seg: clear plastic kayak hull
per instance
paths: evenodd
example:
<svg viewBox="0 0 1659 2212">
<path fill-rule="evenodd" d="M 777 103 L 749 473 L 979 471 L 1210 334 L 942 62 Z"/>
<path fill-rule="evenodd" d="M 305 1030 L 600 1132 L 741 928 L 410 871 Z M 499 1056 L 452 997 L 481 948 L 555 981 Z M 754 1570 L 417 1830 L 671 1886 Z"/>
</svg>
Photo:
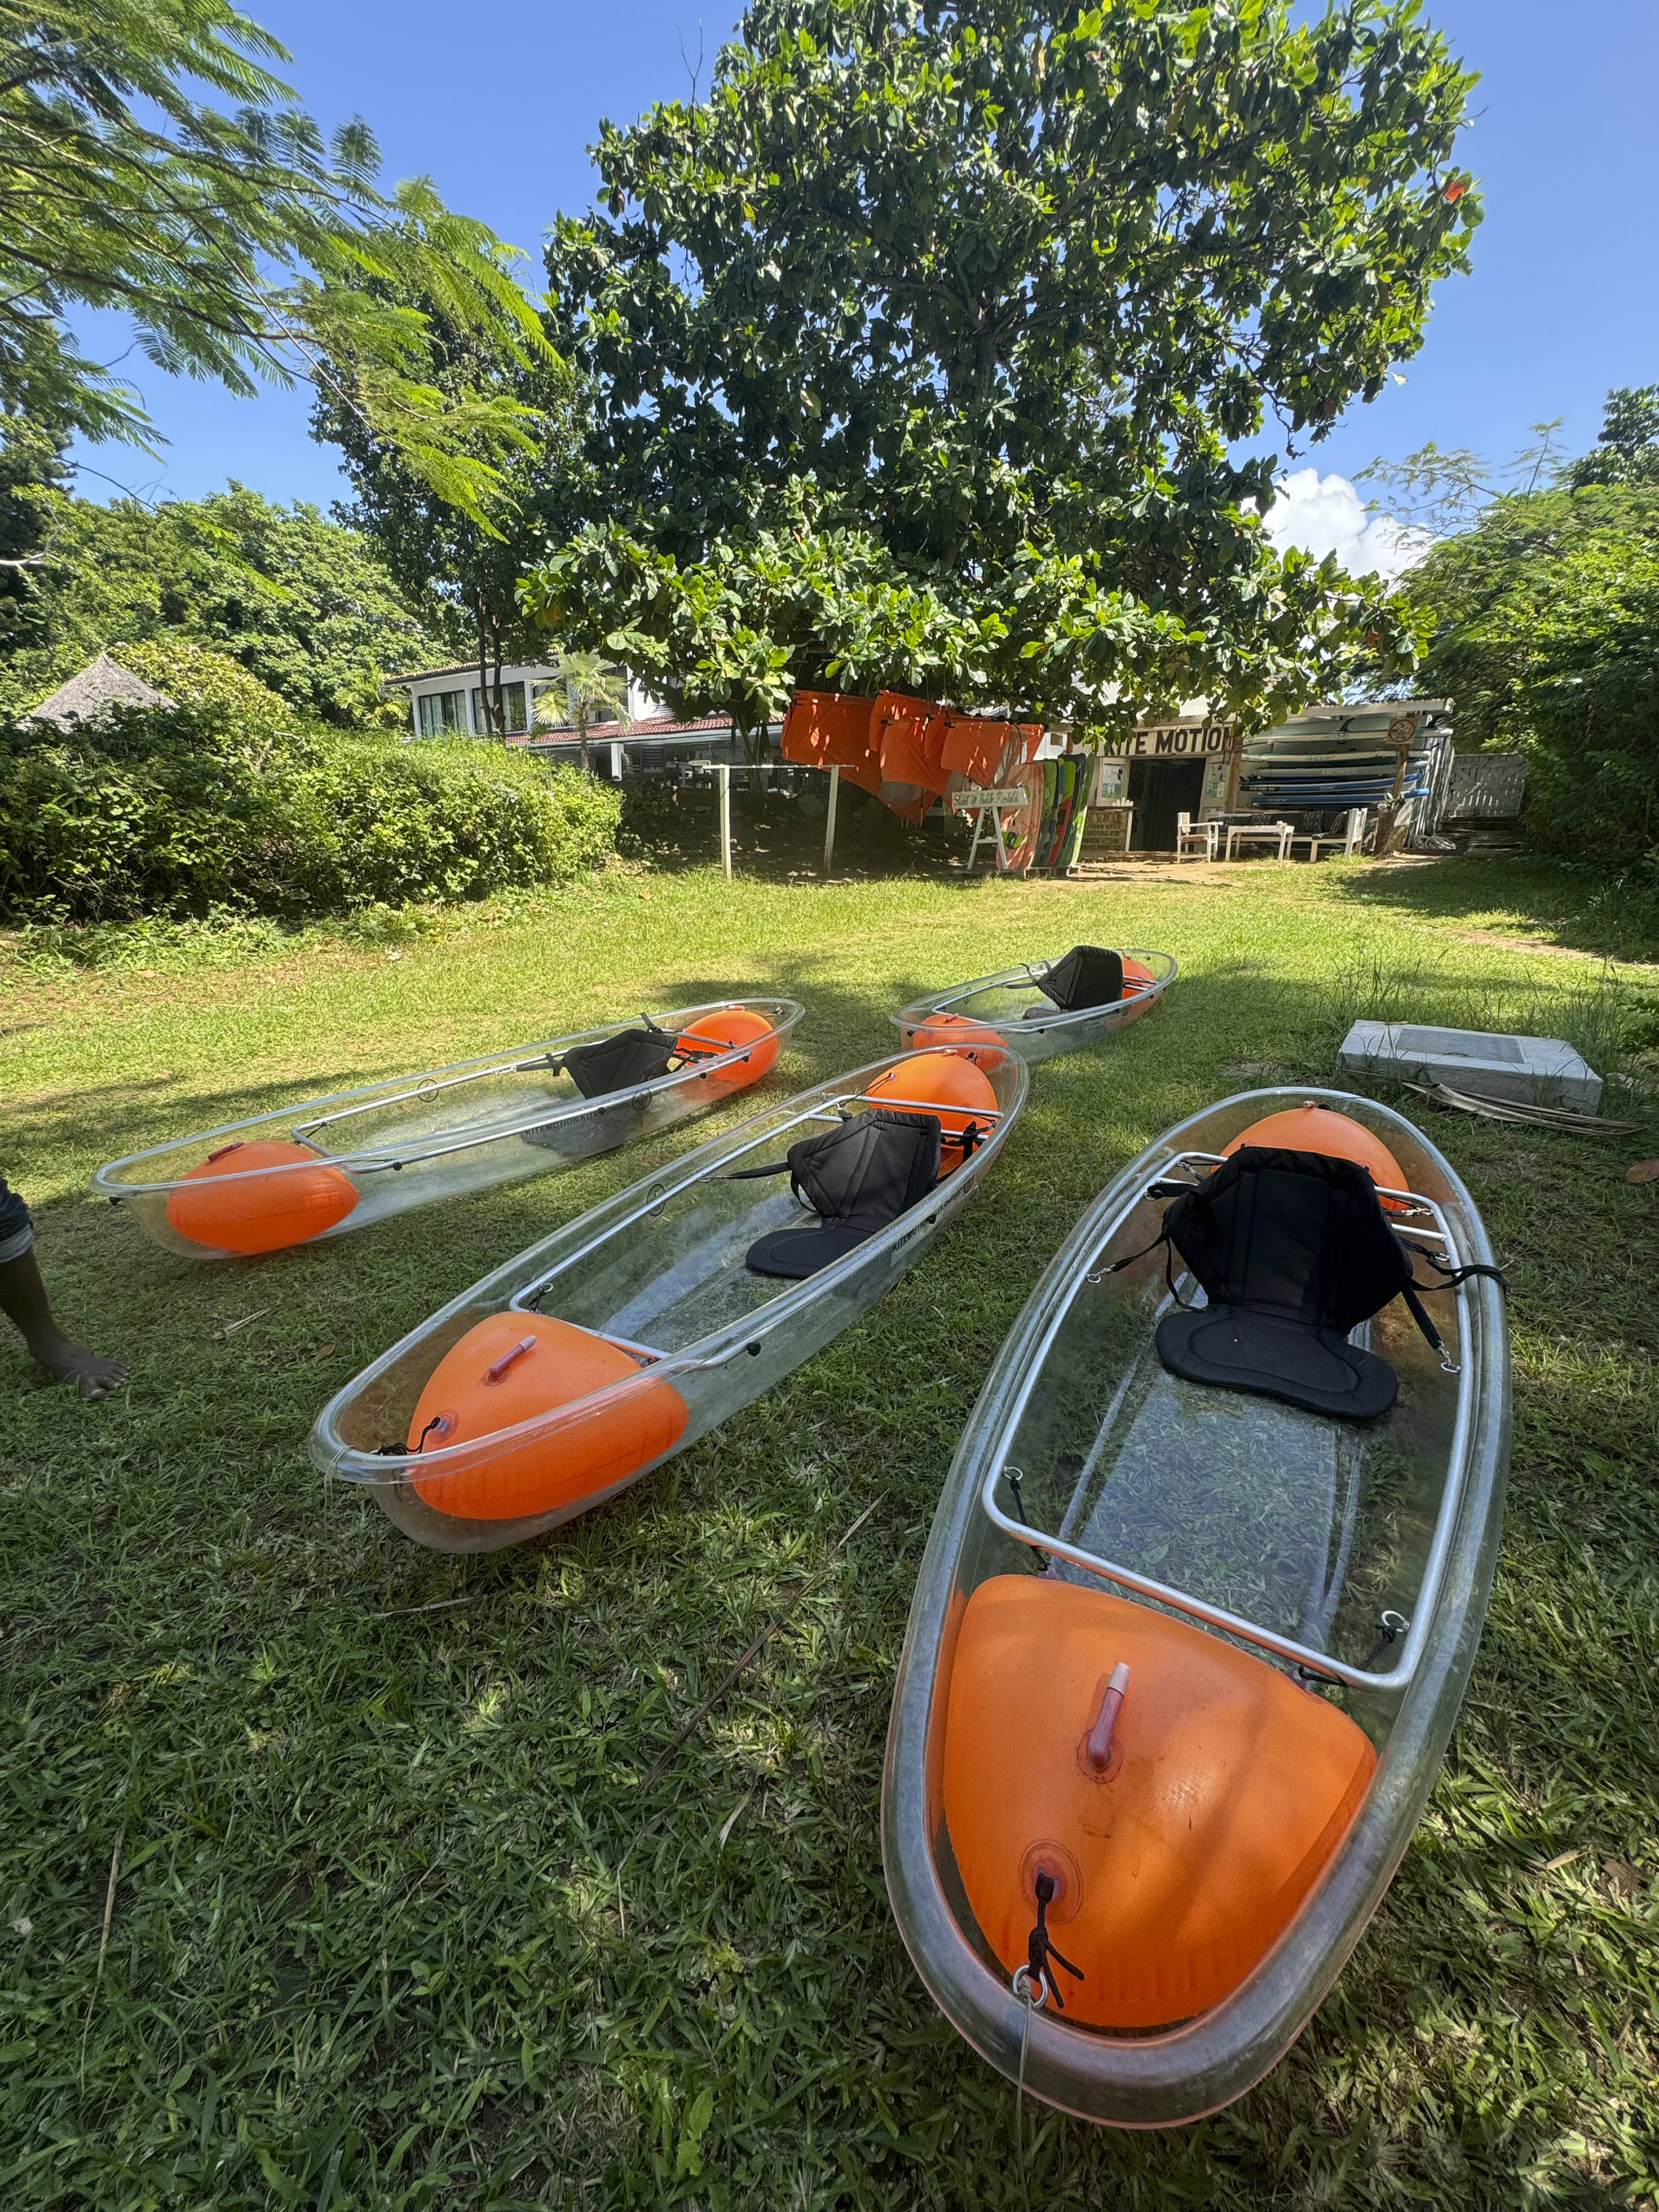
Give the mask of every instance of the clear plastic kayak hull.
<svg viewBox="0 0 1659 2212">
<path fill-rule="evenodd" d="M 1029 1075 L 1015 1055 L 979 1065 L 996 1104 L 981 1117 L 982 1141 L 918 1202 L 828 1267 L 800 1281 L 756 1272 L 745 1264 L 748 1250 L 769 1232 L 812 1223 L 784 1176 L 737 1180 L 737 1171 L 781 1162 L 791 1143 L 832 1128 L 868 1102 L 902 1110 L 929 1106 L 909 1096 L 906 1075 L 939 1055 L 900 1055 L 839 1077 L 751 1117 L 601 1204 L 495 1270 L 384 1353 L 327 1404 L 311 1432 L 311 1459 L 327 1475 L 367 1485 L 387 1514 L 413 1539 L 448 1552 L 487 1551 L 522 1541 L 592 1508 L 740 1410 L 855 1322 L 927 1250 L 989 1174 L 1025 1103 Z M 545 1319 L 625 1348 L 642 1364 L 631 1381 L 555 1407 L 493 1433 L 409 1449 L 416 1414 L 447 1354 L 484 1325 L 506 1313 L 523 1316 L 527 1337 Z M 567 1464 L 604 1465 L 592 1447 L 598 1426 L 612 1420 L 661 1446 L 574 1496 L 557 1495 Z M 492 1467 L 547 1469 L 550 1499 L 544 1509 L 499 1518 L 469 1508 L 488 1490 Z M 497 1331 L 506 1361 L 521 1342 L 513 1326 Z M 660 1419 L 669 1391 L 678 1399 L 671 1420 Z"/>
<path fill-rule="evenodd" d="M 1235 1096 L 1171 1130 L 1125 1170 L 1090 1209 L 1045 1273 L 996 1360 L 960 1443 L 924 1553 L 897 1679 L 884 1772 L 881 1837 L 889 1895 L 906 1946 L 934 2000 L 967 2040 L 1004 2073 L 1029 2090 L 1069 2112 L 1119 2126 L 1161 2126 L 1194 2119 L 1239 2097 L 1279 2060 L 1329 1990 L 1390 1883 L 1435 1782 L 1477 1654 L 1501 1530 L 1510 1436 L 1509 1345 L 1500 1286 L 1482 1277 L 1428 1299 L 1446 1346 L 1443 1360 L 1421 1337 L 1398 1300 L 1363 1327 L 1363 1341 L 1397 1370 L 1399 1398 L 1380 1422 L 1345 1424 L 1269 1399 L 1185 1383 L 1161 1366 L 1152 1337 L 1173 1295 L 1195 1304 L 1203 1295 L 1155 1245 L 1162 1215 L 1151 1184 L 1196 1178 L 1253 1123 L 1313 1099 L 1362 1123 L 1401 1164 L 1408 1200 L 1390 1217 L 1405 1239 L 1459 1266 L 1492 1260 L 1473 1199 L 1439 1151 L 1404 1117 L 1367 1100 L 1303 1089 Z M 1031 2010 L 1013 1986 L 1007 1935 L 979 1925 L 946 1806 L 952 1678 L 967 1610 L 1065 1584 L 1070 1617 L 1083 1589 L 1110 1594 L 1110 1616 L 1222 1652 L 1234 1677 L 1255 1671 L 1281 1710 L 1289 1695 L 1333 1708 L 1314 1717 L 1371 1747 L 1355 1769 L 1362 1781 L 1310 1887 L 1266 1951 L 1199 2010 L 1143 2027 L 1078 2024 L 1050 2003 Z M 1089 1940 L 1087 1897 L 1055 1940 L 1079 1959 Z M 1110 1839 L 1099 1895 L 1113 1890 Z M 1132 1670 L 1121 1710 L 1130 1715 L 1138 1691 Z"/>
<path fill-rule="evenodd" d="M 791 999 L 747 999 L 668 1010 L 298 1103 L 119 1158 L 94 1173 L 92 1190 L 134 1213 L 156 1243 L 198 1260 L 243 1257 L 341 1234 L 420 1205 L 557 1170 L 708 1111 L 766 1076 L 804 1010 Z M 731 1049 L 696 1047 L 699 1055 L 649 1080 L 589 1099 L 560 1065 L 573 1050 L 603 1044 L 648 1020 L 676 1039 L 734 1014 L 755 1031 Z"/>
<path fill-rule="evenodd" d="M 1030 1064 L 1088 1046 L 1115 1033 L 1153 1009 L 1178 973 L 1178 963 L 1171 954 L 1141 948 L 1123 950 L 1127 986 L 1122 998 L 1109 1005 L 1066 1012 L 1043 993 L 1038 979 L 1057 963 L 1039 960 L 967 982 L 914 1000 L 891 1016 L 907 1050 L 934 1042 L 971 1042 L 970 1028 L 1011 1049 Z"/>
</svg>

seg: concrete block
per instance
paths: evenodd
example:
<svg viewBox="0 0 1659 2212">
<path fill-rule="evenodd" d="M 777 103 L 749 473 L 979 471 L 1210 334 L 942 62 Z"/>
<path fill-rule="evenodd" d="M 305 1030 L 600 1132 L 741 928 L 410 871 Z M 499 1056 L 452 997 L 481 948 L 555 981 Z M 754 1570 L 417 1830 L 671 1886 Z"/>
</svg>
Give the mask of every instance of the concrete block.
<svg viewBox="0 0 1659 2212">
<path fill-rule="evenodd" d="M 1593 1113 L 1599 1109 L 1602 1080 L 1564 1040 L 1360 1020 L 1353 1026 L 1340 1050 L 1344 1069 L 1374 1078 L 1440 1083 L 1475 1095 Z"/>
</svg>

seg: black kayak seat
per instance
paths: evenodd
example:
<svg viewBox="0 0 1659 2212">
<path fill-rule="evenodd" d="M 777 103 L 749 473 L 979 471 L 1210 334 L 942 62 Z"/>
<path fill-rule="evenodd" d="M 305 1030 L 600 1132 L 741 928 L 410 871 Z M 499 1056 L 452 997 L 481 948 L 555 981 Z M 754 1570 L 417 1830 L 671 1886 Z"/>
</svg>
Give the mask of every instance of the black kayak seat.
<svg viewBox="0 0 1659 2212">
<path fill-rule="evenodd" d="M 1163 1364 L 1185 1380 L 1275 1398 L 1321 1414 L 1361 1422 L 1387 1414 L 1397 1396 L 1397 1376 L 1386 1360 L 1348 1342 L 1350 1331 L 1402 1294 L 1433 1344 L 1440 1342 L 1417 1297 L 1411 1255 L 1389 1224 L 1369 1173 L 1356 1161 L 1324 1154 L 1246 1146 L 1167 1207 L 1163 1233 L 1204 1290 L 1208 1305 L 1166 1312 L 1155 1333 Z"/>
<path fill-rule="evenodd" d="M 733 1180 L 789 1173 L 792 1191 L 820 1216 L 816 1225 L 777 1229 L 754 1241 L 745 1257 L 749 1267 L 759 1274 L 804 1280 L 845 1255 L 931 1192 L 938 1179 L 942 1148 L 942 1123 L 937 1115 L 876 1108 L 850 1115 L 838 1127 L 791 1146 L 784 1163 L 737 1172 Z"/>
<path fill-rule="evenodd" d="M 676 1039 L 649 1026 L 623 1030 L 589 1044 L 574 1046 L 563 1057 L 563 1066 L 584 1097 L 594 1099 L 655 1080 L 667 1073 L 676 1052 Z"/>
<path fill-rule="evenodd" d="M 1063 1011 L 1079 1011 L 1115 1004 L 1123 997 L 1123 967 L 1120 952 L 1092 945 L 1076 945 L 1035 981 L 1045 995 Z M 1024 1019 L 1044 1019 L 1042 1008 L 1028 1009 Z"/>
</svg>

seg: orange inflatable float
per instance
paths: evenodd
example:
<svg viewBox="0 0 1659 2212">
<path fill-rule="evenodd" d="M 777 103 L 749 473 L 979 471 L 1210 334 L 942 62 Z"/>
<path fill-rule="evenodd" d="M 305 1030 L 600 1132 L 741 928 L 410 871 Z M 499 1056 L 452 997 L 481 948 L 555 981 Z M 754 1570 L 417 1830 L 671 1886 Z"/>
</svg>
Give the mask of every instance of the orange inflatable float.
<svg viewBox="0 0 1659 2212">
<path fill-rule="evenodd" d="M 505 1309 L 478 1322 L 444 1355 L 421 1393 L 406 1438 L 410 1452 L 443 1449 L 508 1430 L 581 1399 L 593 1401 L 549 1432 L 536 1435 L 449 1472 L 411 1476 L 414 1489 L 429 1507 L 452 1516 L 488 1520 L 511 1519 L 554 1510 L 616 1485 L 670 1449 L 687 1426 L 688 1409 L 678 1390 L 641 1365 L 640 1357 L 596 1333 L 551 1317 Z"/>
<path fill-rule="evenodd" d="M 348 1176 L 309 1146 L 289 1142 L 242 1140 L 219 1149 L 186 1174 L 168 1197 L 165 1216 L 172 1229 L 199 1245 L 248 1256 L 271 1252 L 315 1238 L 349 1215 L 358 1202 L 358 1191 Z"/>
<path fill-rule="evenodd" d="M 973 1146 L 965 1141 L 971 1126 L 976 1140 L 988 1136 L 996 1125 L 997 1096 L 988 1077 L 969 1056 L 951 1050 L 936 1050 L 901 1064 L 871 1082 L 865 1096 L 874 1105 L 891 1098 L 895 1110 L 904 1110 L 905 1105 L 921 1106 L 938 1112 L 944 1143 L 941 1177 L 961 1163 Z"/>
<path fill-rule="evenodd" d="M 1373 1745 L 1350 1717 L 1272 1666 L 1190 1625 L 1097 1589 L 1026 1574 L 997 1576 L 975 1590 L 963 1617 L 950 1678 L 943 1762 L 943 1802 L 955 1860 L 980 1931 L 1010 1973 L 1026 1961 L 1041 1873 L 1054 1885 L 1046 1915 L 1057 1949 L 1079 1972 L 1058 1974 L 1065 2019 L 1119 2031 L 1168 2026 L 1213 2007 L 1252 1971 L 1288 1925 L 1356 1816 L 1377 1764 Z"/>
<path fill-rule="evenodd" d="M 918 1050 L 934 1047 L 953 1049 L 971 1059 L 975 1057 L 975 1048 L 993 1048 L 997 1053 L 1007 1052 L 1007 1043 L 994 1030 L 969 1017 L 948 1010 L 941 1010 L 931 1014 L 909 1032 L 909 1045 Z"/>
<path fill-rule="evenodd" d="M 1343 1112 L 1310 1102 L 1299 1107 L 1282 1110 L 1252 1124 L 1225 1147 L 1224 1158 L 1245 1146 L 1300 1150 L 1352 1159 L 1365 1168 L 1378 1187 L 1401 1191 L 1409 1187 L 1397 1159 L 1371 1132 Z M 1410 1210 L 1403 1200 L 1386 1198 L 1381 1201 L 1386 1211 L 1404 1212 Z"/>
<path fill-rule="evenodd" d="M 676 1039 L 676 1053 L 693 1062 L 710 1051 L 723 1052 L 756 1039 L 765 1039 L 740 1060 L 699 1078 L 700 1083 L 718 1094 L 734 1093 L 759 1080 L 775 1065 L 779 1045 L 772 1024 L 759 1014 L 741 1007 L 720 1010 L 702 1016 Z"/>
<path fill-rule="evenodd" d="M 1121 959 L 1124 997 L 1136 995 L 1150 987 L 1154 980 L 1152 972 L 1144 963 L 1126 955 Z"/>
</svg>

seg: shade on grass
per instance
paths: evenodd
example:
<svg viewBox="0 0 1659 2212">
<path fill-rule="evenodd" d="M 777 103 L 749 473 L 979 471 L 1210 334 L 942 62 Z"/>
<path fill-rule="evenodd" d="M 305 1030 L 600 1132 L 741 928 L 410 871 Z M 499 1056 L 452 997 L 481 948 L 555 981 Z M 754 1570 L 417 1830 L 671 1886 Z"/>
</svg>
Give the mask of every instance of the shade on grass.
<svg viewBox="0 0 1659 2212">
<path fill-rule="evenodd" d="M 0 1986 L 0 2196 L 10 2208 L 700 2205 L 1017 2206 L 1010 2091 L 938 2020 L 901 1951 L 880 1882 L 876 1805 L 891 1677 L 932 1505 L 985 1366 L 1078 1209 L 1154 1133 L 1227 1089 L 1333 1074 L 1336 1041 L 1356 1013 L 1520 1026 L 1572 1036 L 1596 1063 L 1659 1042 L 1659 976 L 1526 946 L 1544 938 L 1619 948 L 1577 879 L 1504 863 L 1240 870 L 1228 882 L 772 884 L 614 873 L 587 889 L 339 937 L 103 932 L 80 970 L 51 941 L 3 946 L 5 1170 L 36 1200 L 43 1259 L 68 1322 L 134 1362 L 129 1389 L 97 1407 L 36 1383 L 12 1339 L 0 1340 L 5 1968 Z M 747 1413 L 612 1506 L 537 1545 L 472 1561 L 415 1548 L 356 1491 L 322 1485 L 301 1451 L 322 1398 L 385 1344 L 487 1268 L 711 1125 L 546 1180 L 406 1216 L 330 1247 L 210 1267 L 172 1258 L 80 1194 L 99 1159 L 299 1095 L 651 1007 L 755 989 L 807 1001 L 786 1073 L 799 1085 L 892 1049 L 887 1011 L 922 989 L 1079 941 L 1165 945 L 1184 966 L 1163 1009 L 1104 1047 L 1037 1069 L 1030 1108 L 983 1198 L 870 1318 Z M 1113 2137 L 1045 2112 L 1029 2165 L 1032 2203 L 1177 2207 L 1645 2204 L 1656 2187 L 1658 1529 L 1657 1186 L 1624 1180 L 1659 1133 L 1614 1144 L 1438 1117 L 1432 1132 L 1475 1189 L 1514 1287 L 1517 1418 L 1510 1520 L 1485 1644 L 1445 1773 L 1390 1898 L 1313 2027 L 1271 2079 L 1227 2113 L 1179 2134 Z M 655 1775 L 660 1756 L 753 1636 L 799 1596 L 788 1623 Z M 101 1983 L 100 1943 L 116 1837 L 122 1853 Z"/>
</svg>

